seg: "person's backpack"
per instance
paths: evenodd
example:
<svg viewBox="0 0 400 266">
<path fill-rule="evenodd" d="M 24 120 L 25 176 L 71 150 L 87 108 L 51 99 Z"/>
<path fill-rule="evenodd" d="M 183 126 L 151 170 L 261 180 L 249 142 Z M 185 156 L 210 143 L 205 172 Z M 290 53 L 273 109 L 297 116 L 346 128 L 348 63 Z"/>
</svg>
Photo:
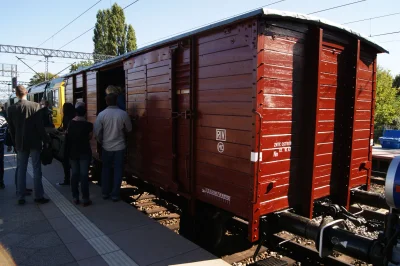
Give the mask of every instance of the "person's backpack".
<svg viewBox="0 0 400 266">
<path fill-rule="evenodd" d="M 41 152 L 40 158 L 41 156 L 41 162 L 43 165 L 47 165 L 52 163 L 53 158 L 53 154 L 51 145 L 50 144 L 46 147 L 45 145 L 43 148 Z"/>
</svg>

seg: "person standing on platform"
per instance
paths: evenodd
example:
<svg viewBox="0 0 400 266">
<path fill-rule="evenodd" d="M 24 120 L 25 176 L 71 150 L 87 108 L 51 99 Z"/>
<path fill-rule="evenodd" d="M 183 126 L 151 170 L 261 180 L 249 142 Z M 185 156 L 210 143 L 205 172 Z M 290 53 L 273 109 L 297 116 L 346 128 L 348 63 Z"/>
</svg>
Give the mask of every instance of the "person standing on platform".
<svg viewBox="0 0 400 266">
<path fill-rule="evenodd" d="M 80 202 L 79 197 L 79 182 L 81 186 L 82 198 L 84 207 L 91 205 L 92 203 L 89 196 L 89 179 L 88 175 L 92 154 L 90 144 L 90 140 L 93 135 L 93 124 L 86 121 L 85 117 L 86 111 L 85 105 L 82 101 L 75 104 L 76 116 L 69 124 L 66 135 L 66 156 L 64 160 L 69 159 L 72 169 L 71 186 L 73 201 L 77 206 Z"/>
<path fill-rule="evenodd" d="M 50 107 L 50 104 L 48 100 L 45 100 L 44 103 L 44 105 L 42 109 L 43 123 L 45 128 L 50 127 L 50 128 L 54 128 L 54 126 L 52 116 L 52 111 Z"/>
<path fill-rule="evenodd" d="M 6 130 L 4 143 L 7 147 L 7 152 L 12 152 L 12 147 L 16 146 L 13 143 L 10 132 L 10 130 L 7 123 L 7 128 Z M 17 179 L 18 167 L 16 167 L 15 170 L 15 180 L 16 194 L 18 195 Z M 31 195 L 32 189 L 30 189 L 26 188 L 25 193 L 26 196 Z M 4 183 L 3 181 L 3 186 L 0 185 L 0 188 L 5 188 Z M 3 159 L 3 164 L 1 165 L 4 165 L 4 161 Z M 15 147 L 14 150 L 15 152 Z M 1 116 L 1 113 L 0 115 Z M 1 121 L 1 118 L 0 119 Z M 3 156 L 4 158 L 4 155 Z"/>
<path fill-rule="evenodd" d="M 125 94 L 124 90 L 120 87 L 119 86 L 109 85 L 106 89 L 106 95 L 113 93 L 118 95 L 117 100 L 117 105 L 121 110 L 126 111 L 126 105 Z"/>
<path fill-rule="evenodd" d="M 65 103 L 63 106 L 63 112 L 62 127 L 59 129 L 63 132 L 62 133 L 66 132 L 69 126 L 70 122 L 75 116 L 75 109 L 72 103 Z M 64 181 L 56 184 L 61 186 L 66 185 L 70 185 L 70 180 L 71 176 L 70 171 L 71 166 L 68 157 L 65 152 L 66 152 L 66 145 L 64 144 L 64 158 L 62 163 L 64 172 Z"/>
<path fill-rule="evenodd" d="M 7 130 L 8 126 L 6 118 L 2 115 L 0 115 L 0 189 L 4 189 L 5 188 L 4 179 L 4 145 L 6 138 L 7 134 Z"/>
<path fill-rule="evenodd" d="M 0 115 L 4 117 L 6 120 L 7 118 L 7 113 L 4 106 L 1 106 L 1 108 Z"/>
<path fill-rule="evenodd" d="M 25 87 L 21 85 L 16 87 L 16 95 L 20 101 L 8 108 L 8 121 L 12 140 L 15 145 L 15 149 L 17 153 L 17 172 L 18 200 L 18 204 L 22 205 L 25 204 L 26 179 L 26 175 L 29 157 L 31 156 L 33 169 L 34 181 L 35 202 L 42 204 L 49 202 L 49 199 L 44 198 L 44 191 L 42 183 L 41 156 L 41 150 L 44 144 L 49 146 L 50 138 L 46 132 L 43 123 L 42 113 L 40 112 L 40 106 L 38 103 L 26 101 L 27 91 Z"/>
<path fill-rule="evenodd" d="M 100 112 L 95 122 L 94 129 L 94 133 L 97 141 L 101 143 L 103 148 L 102 153 L 102 190 L 103 198 L 107 200 L 110 196 L 114 202 L 119 201 L 120 197 L 120 190 L 122 179 L 124 164 L 124 158 L 126 146 L 125 135 L 132 130 L 132 124 L 129 115 L 124 111 L 117 107 L 118 94 L 111 93 L 106 96 L 107 107 L 104 111 Z M 111 188 L 111 170 L 113 165 L 114 167 L 114 181 L 112 191 Z"/>
</svg>

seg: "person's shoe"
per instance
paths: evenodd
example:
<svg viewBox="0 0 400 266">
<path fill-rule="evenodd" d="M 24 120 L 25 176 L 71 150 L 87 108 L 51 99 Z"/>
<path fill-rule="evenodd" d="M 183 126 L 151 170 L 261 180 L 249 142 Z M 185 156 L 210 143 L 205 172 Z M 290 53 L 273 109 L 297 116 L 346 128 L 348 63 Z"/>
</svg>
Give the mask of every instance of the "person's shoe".
<svg viewBox="0 0 400 266">
<path fill-rule="evenodd" d="M 39 198 L 41 199 L 37 199 L 33 200 L 37 203 L 42 204 L 48 203 L 50 200 L 46 198 Z"/>
<path fill-rule="evenodd" d="M 69 186 L 70 184 L 70 182 L 67 182 L 63 181 L 65 182 L 60 183 L 62 182 L 58 183 L 57 184 L 57 185 L 62 186 Z"/>
<path fill-rule="evenodd" d="M 18 201 L 18 205 L 24 205 L 26 203 L 25 199 L 19 199 Z"/>
<path fill-rule="evenodd" d="M 79 205 L 80 203 L 79 199 L 73 199 L 73 202 L 75 205 Z"/>
<path fill-rule="evenodd" d="M 27 187 L 26 192 L 32 193 L 30 192 L 33 192 L 33 190 L 28 188 Z"/>
<path fill-rule="evenodd" d="M 106 200 L 107 200 L 111 197 L 107 195 L 103 195 L 103 199 Z"/>
<path fill-rule="evenodd" d="M 119 202 L 121 200 L 118 198 L 113 198 L 112 201 L 115 202 Z"/>
<path fill-rule="evenodd" d="M 24 196 L 30 196 L 31 194 L 31 192 L 27 191 L 25 191 Z"/>
<path fill-rule="evenodd" d="M 90 200 L 87 201 L 83 203 L 83 207 L 86 207 L 92 205 L 92 201 Z"/>
<path fill-rule="evenodd" d="M 4 183 L 0 183 L 0 189 L 4 189 L 5 187 Z"/>
</svg>

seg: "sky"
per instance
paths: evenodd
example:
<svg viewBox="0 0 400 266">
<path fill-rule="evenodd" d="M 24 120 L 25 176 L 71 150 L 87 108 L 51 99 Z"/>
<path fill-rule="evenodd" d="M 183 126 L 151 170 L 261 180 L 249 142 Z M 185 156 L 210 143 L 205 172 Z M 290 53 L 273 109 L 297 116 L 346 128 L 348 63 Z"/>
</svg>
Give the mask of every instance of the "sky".
<svg viewBox="0 0 400 266">
<path fill-rule="evenodd" d="M 126 22 L 133 25 L 136 32 L 137 42 L 139 47 L 150 43 L 163 37 L 186 31 L 190 29 L 276 2 L 268 8 L 307 14 L 316 11 L 352 2 L 358 0 L 280 0 L 216 0 L 203 0 L 199 1 L 181 0 L 140 0 L 125 10 Z M 65 1 L 43 0 L 19 0 L 7 1 L 3 0 L 1 4 L 0 29 L 0 44 L 36 47 L 100 0 L 71 0 Z M 338 23 L 342 23 L 400 12 L 400 0 L 366 0 L 356 4 L 314 14 L 317 16 Z M 58 49 L 95 25 L 97 10 L 109 8 L 115 1 L 123 8 L 135 0 L 101 0 L 98 4 L 40 47 L 43 48 Z M 379 54 L 378 59 L 378 65 L 390 70 L 394 75 L 400 74 L 400 33 L 371 38 L 388 50 L 391 54 Z M 345 25 L 366 36 L 400 31 L 400 14 L 387 17 Z M 19 73 L 18 81 L 28 81 L 35 73 L 15 57 L 21 58 L 37 72 L 44 72 L 45 66 L 43 57 L 17 54 L 0 53 L 0 64 L 17 64 Z M 92 30 L 61 49 L 63 50 L 93 53 Z M 49 59 L 49 72 L 57 73 L 78 60 L 53 57 Z M 4 98 L 4 90 L 8 87 L 0 85 L 0 98 Z M 0 81 L 9 81 L 10 77 L 0 77 Z M 68 69 L 61 73 L 68 73 Z"/>
</svg>

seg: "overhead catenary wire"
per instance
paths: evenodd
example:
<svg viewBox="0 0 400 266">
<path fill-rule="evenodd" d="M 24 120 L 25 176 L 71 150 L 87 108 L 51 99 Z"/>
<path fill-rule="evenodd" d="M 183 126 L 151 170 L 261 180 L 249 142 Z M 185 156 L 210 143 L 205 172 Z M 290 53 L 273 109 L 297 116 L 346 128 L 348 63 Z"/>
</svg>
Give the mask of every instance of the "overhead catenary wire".
<svg viewBox="0 0 400 266">
<path fill-rule="evenodd" d="M 38 75 L 39 75 L 34 69 L 27 64 L 20 58 L 16 56 L 16 58 L 22 62 L 24 64 Z"/>
<path fill-rule="evenodd" d="M 59 50 L 71 43 L 78 39 L 79 38 L 95 28 L 95 26 L 92 27 L 81 34 L 65 44 L 59 48 Z M 137 0 L 133 2 L 124 7 L 122 10 L 124 10 L 129 7 L 138 2 L 140 1 L 138 0 Z M 111 16 L 106 19 L 107 22 L 111 17 Z"/>
<path fill-rule="evenodd" d="M 234 17 L 239 16 L 243 14 L 257 10 L 261 8 L 270 6 L 276 4 L 286 1 L 287 0 L 280 0 L 261 6 L 235 15 L 221 19 L 214 21 L 210 23 L 205 24 L 191 28 L 187 30 L 175 33 L 161 38 L 157 39 L 141 44 L 140 45 L 142 46 L 159 41 L 164 40 L 170 37 L 171 37 L 187 32 L 204 27 L 215 23 L 229 19 Z"/>
<path fill-rule="evenodd" d="M 31 66 L 33 67 L 39 64 L 40 63 L 42 63 L 40 61 Z M 27 68 L 22 71 L 25 71 L 30 68 Z M 19 72 L 17 73 L 25 73 L 23 72 L 17 71 Z"/>
<path fill-rule="evenodd" d="M 396 42 L 400 42 L 400 39 L 397 39 L 395 40 L 383 41 L 379 43 L 387 43 Z"/>
<path fill-rule="evenodd" d="M 383 18 L 391 16 L 400 15 L 400 12 L 396 13 L 392 13 L 384 15 L 372 17 L 358 20 L 342 23 L 343 25 L 355 23 L 366 21 L 368 21 L 376 19 Z"/>
<path fill-rule="evenodd" d="M 82 13 L 70 22 L 58 31 L 46 40 L 37 46 L 37 48 L 38 48 L 45 43 L 55 36 L 78 19 L 83 15 L 93 8 L 95 6 L 101 2 L 103 0 L 100 0 L 98 1 L 90 7 L 87 9 Z"/>
<path fill-rule="evenodd" d="M 370 35 L 370 37 L 377 37 L 382 36 L 395 34 L 399 34 L 400 32 L 400 31 L 395 31 L 397 32 L 391 32 L 378 34 Z"/>
<path fill-rule="evenodd" d="M 368 0 L 358 0 L 360 1 L 356 1 L 345 4 L 332 7 L 320 10 L 315 11 L 307 14 L 308 15 L 319 13 L 335 9 L 351 5 L 367 1 Z"/>
</svg>

